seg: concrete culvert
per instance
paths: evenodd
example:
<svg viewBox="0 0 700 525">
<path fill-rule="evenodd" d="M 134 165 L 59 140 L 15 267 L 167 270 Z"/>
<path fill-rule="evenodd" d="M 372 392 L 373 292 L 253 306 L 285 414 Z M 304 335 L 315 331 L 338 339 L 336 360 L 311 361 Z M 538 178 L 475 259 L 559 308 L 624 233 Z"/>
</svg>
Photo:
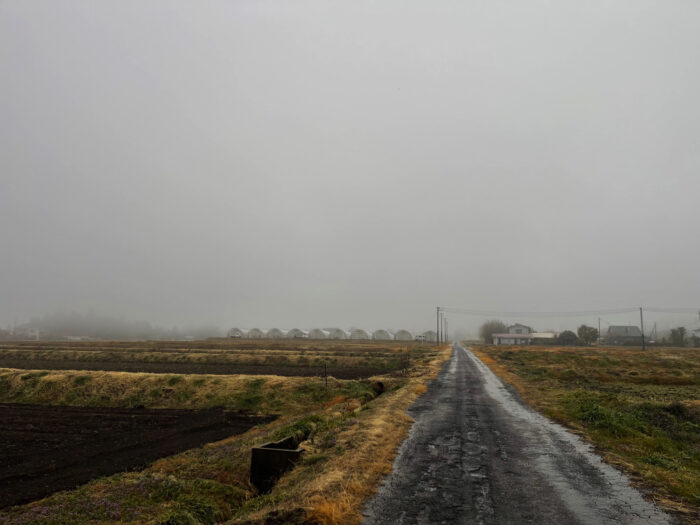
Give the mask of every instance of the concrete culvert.
<svg viewBox="0 0 700 525">
<path fill-rule="evenodd" d="M 385 388 L 383 382 L 379 381 L 373 381 L 371 385 L 372 389 L 374 390 L 377 395 L 382 395 L 380 394 L 384 393 Z"/>
<path fill-rule="evenodd" d="M 276 482 L 284 473 L 292 468 L 300 458 L 303 452 L 299 447 L 300 440 L 295 436 L 291 436 L 280 441 L 267 443 L 258 447 L 253 447 L 252 450 L 250 474 L 250 481 L 256 487 L 260 493 L 266 493 L 270 491 Z"/>
</svg>

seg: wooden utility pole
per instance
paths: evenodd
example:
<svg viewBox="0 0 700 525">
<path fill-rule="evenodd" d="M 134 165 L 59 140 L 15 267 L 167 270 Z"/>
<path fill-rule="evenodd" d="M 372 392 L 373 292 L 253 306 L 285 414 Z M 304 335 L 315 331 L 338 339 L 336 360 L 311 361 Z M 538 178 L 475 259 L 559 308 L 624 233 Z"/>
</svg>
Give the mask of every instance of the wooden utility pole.
<svg viewBox="0 0 700 525">
<path fill-rule="evenodd" d="M 437 309 L 437 313 L 436 330 L 436 338 L 438 345 L 440 342 L 440 308 L 438 305 Z"/>
<path fill-rule="evenodd" d="M 644 328 L 643 315 L 643 311 L 642 307 L 639 308 L 640 314 L 641 333 L 642 337 L 642 349 L 645 350 L 645 345 Z"/>
</svg>

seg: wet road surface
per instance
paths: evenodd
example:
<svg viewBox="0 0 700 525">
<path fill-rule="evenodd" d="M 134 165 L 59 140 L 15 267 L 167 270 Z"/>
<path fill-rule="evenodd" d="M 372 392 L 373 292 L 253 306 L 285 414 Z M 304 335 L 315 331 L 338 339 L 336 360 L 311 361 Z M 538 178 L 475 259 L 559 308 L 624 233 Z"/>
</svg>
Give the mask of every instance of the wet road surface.
<svg viewBox="0 0 700 525">
<path fill-rule="evenodd" d="M 605 463 L 579 438 L 531 409 L 509 388 L 469 351 L 455 344 L 451 358 L 427 391 L 407 412 L 416 420 L 408 437 L 401 447 L 391 474 L 386 478 L 377 495 L 364 509 L 365 524 L 543 524 L 673 524 L 674 520 L 643 499 L 640 493 L 630 486 L 626 477 Z"/>
</svg>

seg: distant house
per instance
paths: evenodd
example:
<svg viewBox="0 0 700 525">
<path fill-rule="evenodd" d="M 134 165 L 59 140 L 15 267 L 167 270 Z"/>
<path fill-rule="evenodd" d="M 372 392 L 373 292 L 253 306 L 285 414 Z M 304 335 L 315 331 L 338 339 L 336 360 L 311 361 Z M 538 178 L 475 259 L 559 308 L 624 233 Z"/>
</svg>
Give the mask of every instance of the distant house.
<svg viewBox="0 0 700 525">
<path fill-rule="evenodd" d="M 493 344 L 498 345 L 522 345 L 531 343 L 534 340 L 532 328 L 528 326 L 516 323 L 517 324 L 510 325 L 507 329 L 507 333 L 498 333 L 492 334 Z"/>
<path fill-rule="evenodd" d="M 533 332 L 530 334 L 532 337 L 531 343 L 537 345 L 541 345 L 556 344 L 558 336 L 557 332 Z"/>
<path fill-rule="evenodd" d="M 621 326 L 611 326 L 608 328 L 607 339 L 607 344 L 622 345 L 642 345 L 642 333 L 638 326 Z"/>
</svg>

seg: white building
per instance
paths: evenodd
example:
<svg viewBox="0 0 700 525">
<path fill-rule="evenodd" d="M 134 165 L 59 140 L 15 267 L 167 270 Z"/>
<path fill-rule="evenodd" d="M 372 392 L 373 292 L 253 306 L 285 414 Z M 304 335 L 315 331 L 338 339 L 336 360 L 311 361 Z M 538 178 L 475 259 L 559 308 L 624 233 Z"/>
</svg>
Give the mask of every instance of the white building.
<svg viewBox="0 0 700 525">
<path fill-rule="evenodd" d="M 518 345 L 529 344 L 534 339 L 531 328 L 525 325 L 515 323 L 517 324 L 510 325 L 507 329 L 507 333 L 498 333 L 492 334 L 493 344 L 498 345 Z"/>
</svg>

